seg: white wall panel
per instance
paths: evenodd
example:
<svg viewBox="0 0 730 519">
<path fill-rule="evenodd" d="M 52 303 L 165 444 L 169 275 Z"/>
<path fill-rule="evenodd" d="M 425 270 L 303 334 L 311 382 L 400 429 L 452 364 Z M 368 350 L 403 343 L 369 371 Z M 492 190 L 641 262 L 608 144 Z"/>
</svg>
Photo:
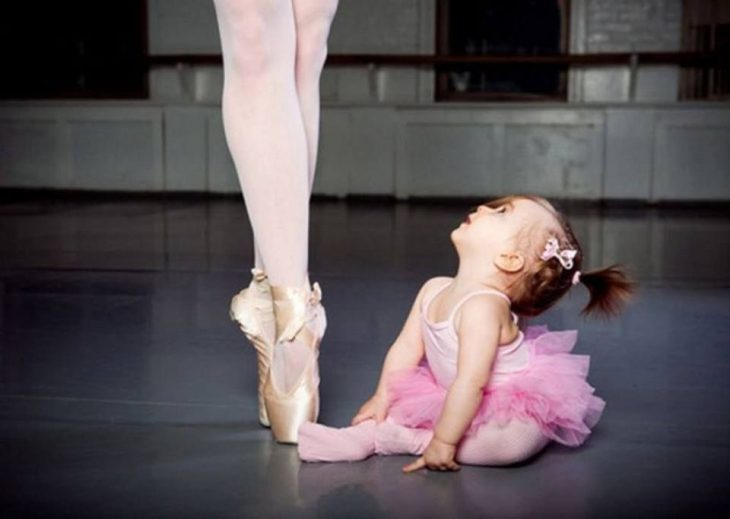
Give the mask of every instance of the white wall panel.
<svg viewBox="0 0 730 519">
<path fill-rule="evenodd" d="M 597 198 L 601 196 L 603 149 L 603 115 L 601 111 L 591 110 L 574 111 L 533 108 L 523 105 L 519 108 L 507 109 L 500 106 L 421 110 L 399 111 L 398 154 L 396 186 L 398 196 L 478 196 L 529 191 L 552 195 Z"/>
<path fill-rule="evenodd" d="M 329 109 L 324 111 L 321 123 L 321 133 L 317 171 L 314 188 L 314 193 L 341 196 L 349 194 L 392 195 L 394 188 L 395 162 L 395 134 L 394 111 L 390 109 L 368 108 L 359 109 Z"/>
<path fill-rule="evenodd" d="M 71 166 L 73 173 L 73 187 L 84 189 L 100 189 L 142 191 L 157 191 L 163 189 L 163 178 L 160 160 L 161 147 L 158 142 L 160 135 L 159 125 L 151 121 L 119 121 L 73 120 L 68 122 L 70 135 Z"/>
<path fill-rule="evenodd" d="M 604 195 L 608 198 L 639 199 L 649 199 L 651 192 L 653 161 L 654 123 L 655 111 L 649 108 L 641 110 L 631 109 L 611 108 L 606 111 L 606 131 L 604 185 Z"/>
<path fill-rule="evenodd" d="M 692 111 L 678 110 L 657 113 L 655 139 L 655 165 L 652 198 L 659 199 L 692 199 L 725 200 L 730 199 L 730 110 L 717 111 L 701 110 Z"/>
<path fill-rule="evenodd" d="M 600 198 L 601 191 L 602 126 L 552 124 L 554 125 L 510 125 L 505 127 L 505 139 L 504 164 L 502 168 L 504 193 L 515 192 L 533 192 L 551 196 L 590 198 Z"/>
<path fill-rule="evenodd" d="M 58 127 L 57 121 L 51 118 L 43 119 L 24 118 L 19 114 L 19 120 L 11 117 L 0 119 L 0 186 L 25 187 L 64 187 L 70 183 L 68 165 L 63 150 L 62 135 Z"/>
<path fill-rule="evenodd" d="M 3 167 L 0 176 L 0 185 L 16 187 L 40 187 L 115 190 L 156 191 L 164 189 L 163 172 L 162 114 L 159 107 L 133 102 L 107 103 L 59 101 L 55 102 L 10 102 L 0 109 L 0 145 Z"/>
<path fill-rule="evenodd" d="M 397 193 L 399 197 L 416 196 L 473 196 L 486 193 L 490 186 L 490 176 L 487 172 L 497 153 L 498 145 L 495 141 L 495 131 L 493 127 L 471 123 L 459 123 L 439 124 L 412 122 L 404 125 L 399 132 L 399 156 L 397 176 Z"/>
<path fill-rule="evenodd" d="M 730 200 L 730 106 L 704 103 L 693 105 L 659 105 L 567 107 L 520 104 L 404 106 L 323 105 L 318 171 L 314 187 L 316 195 L 380 194 L 401 196 L 480 196 L 529 191 L 559 197 L 653 200 Z M 226 145 L 219 106 L 156 105 L 151 103 L 65 102 L 36 104 L 12 102 L 0 106 L 0 186 L 114 190 L 240 192 L 236 172 Z"/>
<path fill-rule="evenodd" d="M 218 111 L 208 117 L 207 144 L 208 152 L 207 163 L 208 177 L 207 190 L 211 192 L 220 193 L 229 193 L 240 192 L 235 166 L 231 157 L 226 141 L 220 112 Z"/>
<path fill-rule="evenodd" d="M 215 111 L 210 109 L 199 109 L 173 106 L 164 108 L 164 131 L 165 191 L 207 191 L 208 161 L 208 119 Z"/>
</svg>

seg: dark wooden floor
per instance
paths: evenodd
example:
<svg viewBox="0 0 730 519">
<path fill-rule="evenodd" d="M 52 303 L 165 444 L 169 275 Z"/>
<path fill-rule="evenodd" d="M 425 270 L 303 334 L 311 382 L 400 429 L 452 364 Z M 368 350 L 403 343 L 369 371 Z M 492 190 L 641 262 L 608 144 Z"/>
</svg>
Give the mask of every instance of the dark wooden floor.
<svg viewBox="0 0 730 519">
<path fill-rule="evenodd" d="M 407 458 L 374 458 L 355 464 L 300 464 L 294 448 L 273 443 L 267 430 L 257 426 L 255 404 L 255 354 L 226 313 L 230 296 L 248 283 L 252 243 L 242 204 L 236 199 L 75 198 L 46 196 L 3 197 L 0 208 L 0 504 L 3 516 L 236 517 L 703 517 L 722 514 L 730 505 L 726 487 L 730 472 L 730 344 L 726 327 L 730 321 L 730 217 L 724 209 L 668 209 L 575 207 L 568 214 L 588 253 L 589 267 L 623 261 L 643 285 L 637 300 L 621 318 L 611 322 L 580 319 L 578 313 L 587 296 L 582 287 L 534 323 L 579 330 L 578 352 L 592 355 L 590 381 L 609 404 L 593 436 L 577 450 L 554 445 L 529 463 L 515 468 L 464 468 L 458 473 L 399 473 Z M 322 422 L 343 426 L 374 387 L 383 355 L 398 331 L 420 284 L 431 275 L 452 275 L 457 264 L 447 236 L 469 209 L 468 205 L 322 201 L 313 202 L 311 224 L 311 280 L 320 282 L 330 325 L 322 345 Z"/>
</svg>

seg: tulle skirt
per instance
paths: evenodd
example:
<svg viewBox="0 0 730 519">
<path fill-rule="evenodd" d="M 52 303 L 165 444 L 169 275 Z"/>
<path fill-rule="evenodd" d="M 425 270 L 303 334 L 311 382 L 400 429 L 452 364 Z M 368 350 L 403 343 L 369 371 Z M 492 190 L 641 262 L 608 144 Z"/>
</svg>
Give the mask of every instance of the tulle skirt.
<svg viewBox="0 0 730 519">
<path fill-rule="evenodd" d="M 466 434 L 471 436 L 483 424 L 495 420 L 502 425 L 513 419 L 534 420 L 545 436 L 564 445 L 577 446 L 584 442 L 601 415 L 606 402 L 593 394 L 595 389 L 586 382 L 589 366 L 589 356 L 570 354 L 578 337 L 575 330 L 551 332 L 544 326 L 530 326 L 525 332 L 525 345 L 529 352 L 529 363 L 524 369 L 501 377 L 498 382 L 490 382 L 485 390 L 478 410 Z M 409 427 L 433 429 L 441 413 L 447 390 L 437 382 L 427 364 L 416 368 L 398 372 L 389 379 L 388 388 L 390 401 L 389 414 L 396 422 Z"/>
</svg>

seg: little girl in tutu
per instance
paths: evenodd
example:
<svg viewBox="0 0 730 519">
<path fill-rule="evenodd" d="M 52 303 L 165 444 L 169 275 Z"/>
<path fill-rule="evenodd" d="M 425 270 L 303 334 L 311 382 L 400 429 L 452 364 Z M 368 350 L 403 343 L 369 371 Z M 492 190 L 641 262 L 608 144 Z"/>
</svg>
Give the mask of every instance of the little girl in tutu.
<svg viewBox="0 0 730 519">
<path fill-rule="evenodd" d="M 518 329 L 518 316 L 537 316 L 557 302 L 573 286 L 582 282 L 591 294 L 583 313 L 616 314 L 634 286 L 618 265 L 581 273 L 583 253 L 568 222 L 543 197 L 511 196 L 479 206 L 450 235 L 460 260 L 456 277 L 432 277 L 421 288 L 399 336 L 388 351 L 375 394 L 360 408 L 350 427 L 338 429 L 310 422 L 302 423 L 298 433 L 298 454 L 303 461 L 356 461 L 374 454 L 410 454 L 420 456 L 403 470 L 409 472 L 421 469 L 458 470 L 459 464 L 504 465 L 525 460 L 540 451 L 550 440 L 573 447 L 583 443 L 600 417 L 605 403 L 587 382 L 588 356 L 571 354 L 577 338 L 577 331 L 548 331 L 544 325 Z"/>
</svg>

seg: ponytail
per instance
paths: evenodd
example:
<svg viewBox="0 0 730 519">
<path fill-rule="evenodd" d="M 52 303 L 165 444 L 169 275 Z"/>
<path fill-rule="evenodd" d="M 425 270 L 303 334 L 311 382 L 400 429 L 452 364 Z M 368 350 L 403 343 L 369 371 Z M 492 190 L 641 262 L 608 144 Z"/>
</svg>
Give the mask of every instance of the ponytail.
<svg viewBox="0 0 730 519">
<path fill-rule="evenodd" d="M 605 316 L 614 316 L 618 314 L 626 303 L 636 291 L 636 284 L 629 278 L 620 265 L 612 265 L 602 269 L 580 273 L 580 282 L 584 284 L 590 293 L 589 301 L 580 314 L 587 315 L 597 311 Z"/>
<path fill-rule="evenodd" d="M 528 199 L 550 210 L 554 215 L 557 225 L 547 224 L 530 235 L 524 246 L 531 257 L 533 253 L 539 258 L 531 262 L 526 269 L 509 284 L 513 312 L 525 317 L 537 316 L 549 309 L 575 285 L 580 282 L 586 286 L 590 295 L 589 301 L 581 311 L 582 316 L 597 313 L 609 317 L 617 315 L 626 303 L 635 293 L 637 285 L 626 273 L 623 266 L 615 264 L 605 268 L 585 272 L 581 271 L 584 255 L 581 247 L 569 222 L 543 198 L 529 195 L 520 195 L 502 198 L 485 204 L 493 208 L 516 199 Z M 540 246 L 533 245 L 536 240 Z"/>
</svg>

